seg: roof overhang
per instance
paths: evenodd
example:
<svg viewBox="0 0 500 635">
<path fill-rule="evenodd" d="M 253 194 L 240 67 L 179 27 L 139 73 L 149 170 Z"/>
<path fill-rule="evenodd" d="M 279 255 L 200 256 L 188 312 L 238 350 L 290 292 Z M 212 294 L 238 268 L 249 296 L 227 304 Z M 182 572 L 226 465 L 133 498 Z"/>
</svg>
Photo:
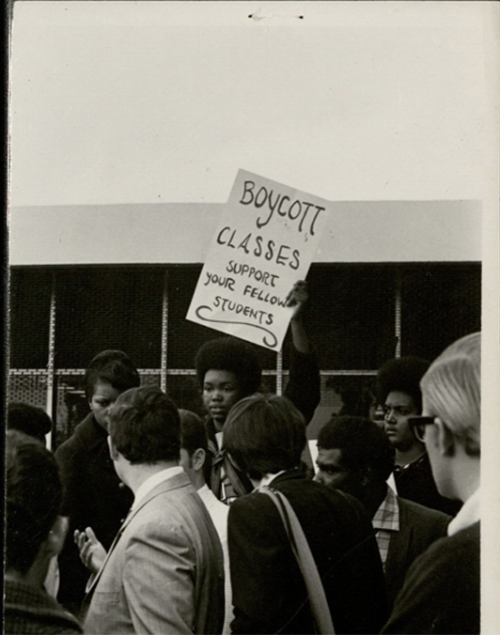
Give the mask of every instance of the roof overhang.
<svg viewBox="0 0 500 635">
<path fill-rule="evenodd" d="M 169 204 L 138 204 L 13 207 L 9 215 L 9 259 L 11 265 L 170 264 L 203 263 L 224 205 L 215 203 Z M 459 201 L 408 201 L 334 202 L 324 234 L 321 238 L 314 262 L 358 263 L 367 262 L 428 262 L 481 261 L 481 202 L 476 200 Z"/>
</svg>

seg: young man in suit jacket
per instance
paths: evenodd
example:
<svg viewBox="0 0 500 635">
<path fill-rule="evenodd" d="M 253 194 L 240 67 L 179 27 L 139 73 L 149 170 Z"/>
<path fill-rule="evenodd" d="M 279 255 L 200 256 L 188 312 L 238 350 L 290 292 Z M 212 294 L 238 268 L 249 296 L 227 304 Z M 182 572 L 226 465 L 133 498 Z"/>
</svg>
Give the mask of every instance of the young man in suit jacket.
<svg viewBox="0 0 500 635">
<path fill-rule="evenodd" d="M 88 607 L 84 627 L 86 632 L 103 634 L 134 633 L 221 633 L 224 610 L 222 551 L 219 539 L 210 516 L 183 469 L 179 465 L 180 437 L 180 420 L 178 410 L 170 399 L 157 387 L 143 387 L 128 390 L 118 398 L 108 414 L 110 451 L 118 477 L 135 493 L 133 505 L 92 582 L 84 604 Z M 92 559 L 92 548 L 87 555 Z"/>
<path fill-rule="evenodd" d="M 369 419 L 347 416 L 334 416 L 321 430 L 318 437 L 318 456 L 316 461 L 318 469 L 315 479 L 334 489 L 339 489 L 354 496 L 364 504 L 372 520 L 385 573 L 389 606 L 390 610 L 404 581 L 406 573 L 412 562 L 434 542 L 445 535 L 451 517 L 442 513 L 397 496 L 386 483 L 394 467 L 394 449 L 383 430 Z"/>
<path fill-rule="evenodd" d="M 230 505 L 228 534 L 234 613 L 232 633 L 314 633 L 315 627 L 304 580 L 292 551 L 281 516 L 270 498 L 259 490 L 268 485 L 285 495 L 295 512 L 302 527 L 323 584 L 336 633 L 378 633 L 387 613 L 384 578 L 379 554 L 370 521 L 362 505 L 354 498 L 308 479 L 298 467 L 301 454 L 306 442 L 304 418 L 287 398 L 256 395 L 242 400 L 231 409 L 224 429 L 226 449 L 240 469 L 246 472 L 257 489 L 252 493 L 237 499 Z"/>
</svg>

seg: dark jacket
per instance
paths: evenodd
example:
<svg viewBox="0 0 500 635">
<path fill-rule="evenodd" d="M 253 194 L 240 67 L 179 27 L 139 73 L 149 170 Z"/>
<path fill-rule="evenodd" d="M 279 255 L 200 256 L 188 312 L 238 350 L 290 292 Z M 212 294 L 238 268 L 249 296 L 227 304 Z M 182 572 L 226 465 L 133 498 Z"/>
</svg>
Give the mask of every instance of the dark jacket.
<svg viewBox="0 0 500 635">
<path fill-rule="evenodd" d="M 66 611 L 43 589 L 36 589 L 30 585 L 5 578 L 4 614 L 5 620 L 3 632 L 7 635 L 61 635 L 78 634 L 83 632 L 82 628 L 74 616 Z"/>
<path fill-rule="evenodd" d="M 305 478 L 297 468 L 281 474 L 272 481 L 271 487 L 283 493 L 287 497 L 297 516 L 307 539 L 324 586 L 336 633 L 377 633 L 387 617 L 385 585 L 381 562 L 371 523 L 362 505 L 352 497 Z M 234 501 L 230 507 L 228 525 L 228 537 L 234 611 L 232 633 L 314 633 L 314 627 L 303 579 L 292 551 L 279 512 L 266 494 L 256 491 Z"/>
<path fill-rule="evenodd" d="M 403 589 L 398 596 L 391 616 L 381 633 L 402 634 L 439 635 L 458 634 L 480 634 L 480 523 L 478 522 L 452 536 L 438 540 L 422 555 L 414 562 L 407 575 Z"/>
<path fill-rule="evenodd" d="M 315 351 L 309 354 L 305 354 L 298 351 L 292 346 L 291 351 L 289 375 L 289 379 L 283 395 L 289 399 L 304 416 L 306 423 L 310 422 L 320 401 L 320 375 Z M 212 419 L 207 417 L 205 424 L 208 440 L 209 455 L 205 465 L 205 477 L 209 486 L 218 498 L 221 499 L 221 471 L 223 467 L 230 482 L 233 495 L 229 494 L 229 499 L 251 492 L 253 488 L 247 476 L 237 468 L 223 450 L 219 450 L 216 440 L 216 430 Z"/>
<path fill-rule="evenodd" d="M 389 610 L 393 605 L 397 595 L 403 586 L 406 574 L 414 560 L 425 551 L 435 541 L 446 536 L 447 528 L 452 517 L 437 511 L 398 497 L 399 515 L 400 528 L 398 532 L 391 532 L 391 536 L 385 566 L 385 571 Z"/>
<path fill-rule="evenodd" d="M 463 504 L 459 501 L 451 500 L 440 495 L 435 484 L 428 455 L 425 453 L 422 457 L 402 469 L 397 465 L 394 471 L 394 474 L 398 495 L 426 507 L 440 511 L 453 517 L 457 514 Z"/>
<path fill-rule="evenodd" d="M 71 611 L 77 613 L 85 593 L 85 586 L 90 574 L 80 560 L 78 548 L 73 541 L 73 533 L 75 529 L 82 530 L 90 526 L 107 550 L 110 546 L 133 501 L 133 492 L 121 482 L 116 474 L 109 453 L 106 431 L 98 424 L 91 413 L 76 427 L 72 436 L 56 450 L 55 456 L 60 467 L 65 493 L 63 505 L 63 514 L 69 516 L 70 520 L 68 535 L 64 548 L 59 557 L 60 580 L 59 601 Z"/>
</svg>

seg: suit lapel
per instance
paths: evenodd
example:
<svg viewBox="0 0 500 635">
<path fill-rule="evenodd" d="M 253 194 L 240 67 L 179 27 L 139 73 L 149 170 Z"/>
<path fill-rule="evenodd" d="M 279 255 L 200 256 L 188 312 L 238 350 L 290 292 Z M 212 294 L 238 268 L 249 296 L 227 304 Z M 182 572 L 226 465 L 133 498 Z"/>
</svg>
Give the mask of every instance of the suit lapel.
<svg viewBox="0 0 500 635">
<path fill-rule="evenodd" d="M 84 604 L 88 604 L 98 582 L 101 576 L 112 553 L 125 529 L 134 515 L 136 513 L 131 509 L 128 514 L 117 533 L 107 553 L 106 557 L 102 566 L 98 572 L 94 576 L 86 595 L 84 599 Z"/>
<path fill-rule="evenodd" d="M 136 507 L 132 507 L 117 533 L 108 551 L 102 567 L 95 576 L 85 597 L 84 602 L 87 605 L 90 601 L 91 597 L 112 553 L 125 530 L 135 516 L 152 500 L 157 496 L 169 491 L 190 485 L 190 481 L 187 475 L 183 472 L 175 475 L 161 482 L 146 494 Z"/>
</svg>

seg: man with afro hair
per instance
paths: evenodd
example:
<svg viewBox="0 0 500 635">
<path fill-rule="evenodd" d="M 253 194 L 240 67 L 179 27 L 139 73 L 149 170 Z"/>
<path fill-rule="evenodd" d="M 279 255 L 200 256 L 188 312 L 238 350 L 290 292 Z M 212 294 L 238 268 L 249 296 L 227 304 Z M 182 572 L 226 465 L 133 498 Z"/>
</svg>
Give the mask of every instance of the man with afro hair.
<svg viewBox="0 0 500 635">
<path fill-rule="evenodd" d="M 237 497 L 252 491 L 253 487 L 247 476 L 237 468 L 223 449 L 223 429 L 226 418 L 232 406 L 240 400 L 260 390 L 262 371 L 255 348 L 250 344 L 233 337 L 224 337 L 206 342 L 199 350 L 196 356 L 195 363 L 198 380 L 202 390 L 203 402 L 208 414 L 205 424 L 209 443 L 209 459 L 206 463 L 206 479 L 215 495 L 224 502 L 229 503 Z M 284 394 L 301 411 L 307 423 L 312 419 L 316 407 L 320 400 L 320 377 L 315 353 L 305 330 L 303 322 L 304 307 L 308 299 L 307 282 L 300 281 L 295 284 L 288 297 L 288 305 L 294 307 L 291 323 L 292 345 L 289 378 Z"/>
<path fill-rule="evenodd" d="M 321 429 L 318 436 L 317 474 L 314 479 L 327 486 L 351 494 L 363 503 L 371 518 L 384 570 L 389 608 L 391 609 L 404 581 L 406 573 L 412 562 L 436 540 L 445 536 L 450 517 L 436 510 L 425 507 L 395 495 L 387 480 L 393 471 L 395 451 L 386 434 L 377 424 L 367 418 L 334 415 Z"/>
<path fill-rule="evenodd" d="M 395 451 L 395 463 L 394 476 L 398 495 L 406 499 L 453 516 L 457 513 L 461 506 L 459 502 L 450 500 L 440 495 L 435 485 L 428 456 L 424 444 L 416 438 L 408 422 L 408 418 L 420 415 L 422 411 L 422 393 L 420 387 L 420 382 L 430 365 L 430 361 L 412 356 L 388 360 L 378 371 L 377 384 L 378 401 L 384 408 L 384 429 Z"/>
</svg>

